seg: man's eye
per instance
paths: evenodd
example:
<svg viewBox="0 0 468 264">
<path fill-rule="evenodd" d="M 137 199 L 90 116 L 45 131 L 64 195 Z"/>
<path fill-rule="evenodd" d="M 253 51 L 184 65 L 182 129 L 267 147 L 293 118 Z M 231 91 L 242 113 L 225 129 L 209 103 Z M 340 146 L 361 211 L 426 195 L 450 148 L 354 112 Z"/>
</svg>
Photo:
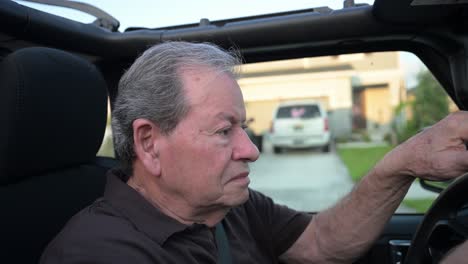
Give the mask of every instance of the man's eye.
<svg viewBox="0 0 468 264">
<path fill-rule="evenodd" d="M 245 130 L 249 127 L 245 124 L 242 124 L 241 127 L 244 131 Z"/>
<path fill-rule="evenodd" d="M 231 128 L 227 128 L 225 129 L 219 130 L 217 133 L 217 134 L 225 136 L 229 135 L 229 134 L 231 130 Z"/>
</svg>

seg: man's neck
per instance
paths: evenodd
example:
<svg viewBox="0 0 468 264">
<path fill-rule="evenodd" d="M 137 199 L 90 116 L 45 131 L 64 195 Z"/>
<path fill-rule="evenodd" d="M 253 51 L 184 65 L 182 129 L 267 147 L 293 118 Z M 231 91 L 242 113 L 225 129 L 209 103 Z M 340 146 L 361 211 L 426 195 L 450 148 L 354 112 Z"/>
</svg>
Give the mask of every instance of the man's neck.
<svg viewBox="0 0 468 264">
<path fill-rule="evenodd" d="M 223 219 L 228 212 L 230 208 L 220 209 L 219 207 L 215 208 L 193 208 L 189 206 L 187 202 L 183 199 L 169 195 L 160 189 L 158 185 L 153 182 L 150 182 L 134 175 L 127 181 L 127 184 L 139 193 L 149 202 L 163 213 L 172 218 L 185 225 L 200 224 L 204 224 L 211 227 L 214 226 Z"/>
</svg>

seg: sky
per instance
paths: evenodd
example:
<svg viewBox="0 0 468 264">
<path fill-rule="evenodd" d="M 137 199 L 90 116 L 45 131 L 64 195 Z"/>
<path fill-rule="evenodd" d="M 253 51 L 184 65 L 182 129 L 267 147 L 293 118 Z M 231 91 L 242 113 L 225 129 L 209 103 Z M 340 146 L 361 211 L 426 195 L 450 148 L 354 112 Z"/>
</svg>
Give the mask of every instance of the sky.
<svg viewBox="0 0 468 264">
<path fill-rule="evenodd" d="M 261 0 L 238 0 L 234 1 L 210 0 L 199 0 L 195 1 L 185 0 L 171 0 L 167 1 L 153 0 L 81 0 L 80 2 L 91 4 L 105 11 L 113 16 L 122 23 L 120 29 L 124 29 L 130 26 L 161 27 L 198 22 L 202 18 L 207 18 L 212 21 L 221 19 L 242 17 L 254 15 L 309 8 L 327 6 L 333 9 L 341 9 L 343 6 L 343 1 L 339 0 Z M 85 22 L 89 22 L 93 21 L 93 17 L 77 11 L 73 11 L 64 8 L 47 6 L 23 1 L 17 1 L 19 3 L 43 10 L 45 9 L 49 12 L 57 14 L 56 12 L 66 17 L 73 18 L 79 21 Z M 356 3 L 363 3 L 372 4 L 374 0 L 355 0 Z"/>
<path fill-rule="evenodd" d="M 199 22 L 201 18 L 206 18 L 212 21 L 229 18 L 235 18 L 261 14 L 265 14 L 293 10 L 327 6 L 333 9 L 341 9 L 343 6 L 343 1 L 339 0 L 241 0 L 234 1 L 210 0 L 199 0 L 195 1 L 185 0 L 171 0 L 167 1 L 153 0 L 81 0 L 81 2 L 89 3 L 105 11 L 120 21 L 120 31 L 132 26 L 153 28 L 193 23 Z M 21 4 L 51 13 L 86 23 L 92 22 L 95 18 L 82 12 L 65 8 L 49 6 L 22 1 L 15 1 Z M 402 68 L 405 73 L 406 86 L 411 87 L 416 84 L 415 75 L 424 67 L 418 58 L 411 53 L 401 52 L 400 57 Z M 374 0 L 355 0 L 355 3 L 361 3 L 372 4 Z"/>
</svg>

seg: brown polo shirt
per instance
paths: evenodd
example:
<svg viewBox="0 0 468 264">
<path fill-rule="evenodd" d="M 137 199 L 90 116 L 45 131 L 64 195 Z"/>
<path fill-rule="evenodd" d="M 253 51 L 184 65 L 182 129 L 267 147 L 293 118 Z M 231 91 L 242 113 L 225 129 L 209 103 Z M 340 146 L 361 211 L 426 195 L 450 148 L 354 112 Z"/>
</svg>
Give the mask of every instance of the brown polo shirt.
<svg viewBox="0 0 468 264">
<path fill-rule="evenodd" d="M 41 263 L 53 264 L 58 263 L 210 263 L 216 263 L 218 251 L 213 229 L 203 224 L 185 225 L 167 216 L 153 206 L 137 192 L 123 181 L 126 177 L 120 171 L 114 170 L 109 172 L 104 196 L 74 216 L 60 233 L 48 246 L 41 259 Z M 305 229 L 311 219 L 311 215 L 295 211 L 273 203 L 271 199 L 251 189 L 249 200 L 241 206 L 231 209 L 223 220 L 229 243 L 233 263 L 278 263 L 278 257 L 291 246 Z"/>
</svg>

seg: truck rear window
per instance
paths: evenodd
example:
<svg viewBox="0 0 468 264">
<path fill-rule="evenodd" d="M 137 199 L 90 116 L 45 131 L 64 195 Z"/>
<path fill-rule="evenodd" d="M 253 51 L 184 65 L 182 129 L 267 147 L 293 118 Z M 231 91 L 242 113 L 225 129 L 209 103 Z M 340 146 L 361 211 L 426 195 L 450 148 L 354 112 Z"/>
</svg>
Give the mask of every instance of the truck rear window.
<svg viewBox="0 0 468 264">
<path fill-rule="evenodd" d="M 276 118 L 278 119 L 287 118 L 309 118 L 320 117 L 320 113 L 319 109 L 317 105 L 294 105 L 292 106 L 284 106 L 279 108 Z"/>
</svg>

